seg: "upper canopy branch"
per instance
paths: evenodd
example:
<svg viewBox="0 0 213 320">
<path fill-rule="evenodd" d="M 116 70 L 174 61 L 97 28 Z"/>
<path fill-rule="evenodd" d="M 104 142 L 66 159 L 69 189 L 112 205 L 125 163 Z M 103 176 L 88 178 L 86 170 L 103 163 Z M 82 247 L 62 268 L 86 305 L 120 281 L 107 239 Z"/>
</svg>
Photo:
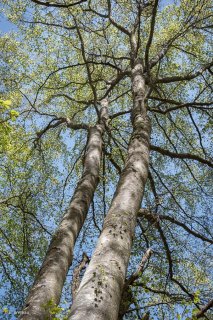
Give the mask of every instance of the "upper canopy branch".
<svg viewBox="0 0 213 320">
<path fill-rule="evenodd" d="M 107 0 L 108 10 L 108 17 L 110 21 L 117 29 L 126 34 L 129 36 L 130 36 L 130 32 L 125 28 L 121 25 L 119 24 L 112 18 L 111 13 L 111 0 Z"/>
<path fill-rule="evenodd" d="M 170 99 L 158 97 L 150 96 L 149 99 L 154 100 L 160 101 L 161 102 L 158 107 L 158 108 L 149 108 L 150 111 L 153 111 L 158 113 L 165 114 L 169 112 L 184 108 L 194 108 L 203 110 L 208 109 L 206 110 L 211 110 L 212 108 L 207 106 L 211 106 L 212 105 L 212 101 L 208 102 L 196 102 L 194 101 L 186 103 L 181 103 L 181 102 Z M 167 109 L 163 110 L 159 108 L 161 104 L 168 104 L 166 103 L 176 105 Z"/>
<path fill-rule="evenodd" d="M 170 151 L 157 146 L 151 145 L 151 150 L 156 151 L 162 154 L 162 155 L 166 155 L 172 158 L 185 159 L 195 160 L 201 163 L 206 164 L 211 167 L 213 167 L 213 163 L 210 160 L 204 159 L 201 157 L 200 156 L 189 153 L 178 153 L 172 152 Z"/>
<path fill-rule="evenodd" d="M 149 62 L 149 51 L 151 46 L 154 33 L 155 22 L 157 13 L 158 2 L 160 1 L 156 0 L 155 0 L 153 8 L 152 16 L 151 20 L 151 24 L 149 36 L 146 47 L 145 54 L 145 64 L 148 68 Z"/>
<path fill-rule="evenodd" d="M 55 3 L 51 1 L 46 1 L 34 0 L 30 0 L 33 2 L 39 5 L 42 5 L 48 7 L 65 8 L 67 8 L 83 3 L 87 1 L 88 0 L 79 0 L 79 1 L 67 4 L 57 3 L 57 2 Z"/>
<path fill-rule="evenodd" d="M 159 218 L 161 220 L 166 220 L 171 222 L 181 227 L 186 231 L 196 237 L 202 240 L 210 243 L 213 244 L 213 239 L 208 238 L 201 234 L 191 229 L 184 223 L 180 221 L 179 221 L 173 217 L 166 215 L 157 215 L 152 212 L 148 209 L 140 209 L 138 213 L 139 218 L 140 217 L 144 217 L 148 220 L 155 222 L 159 222 Z"/>
<path fill-rule="evenodd" d="M 146 63 L 146 67 L 148 70 L 151 69 L 159 63 L 165 56 L 176 40 L 186 35 L 188 31 L 192 30 L 193 31 L 201 22 L 205 22 L 205 20 L 211 17 L 211 13 L 205 17 L 201 18 L 196 13 L 195 7 L 200 4 L 197 2 L 191 11 L 185 23 L 179 30 L 176 34 L 174 34 L 172 38 L 171 38 L 161 45 L 161 50 L 159 50 L 157 54 L 148 61 L 147 59 Z M 182 47 L 178 49 L 188 54 L 193 54 L 191 55 L 195 56 L 192 52 L 188 51 L 185 51 Z"/>
<path fill-rule="evenodd" d="M 73 30 L 77 28 L 74 26 L 68 26 L 60 24 L 47 22 L 43 21 L 35 21 L 19 20 L 22 22 L 27 23 L 32 25 L 37 24 L 39 24 L 52 27 L 62 28 L 68 30 Z"/>
<path fill-rule="evenodd" d="M 202 318 L 207 311 L 211 308 L 213 307 L 213 299 L 209 301 L 203 308 L 199 310 L 199 313 L 198 311 L 196 315 L 195 315 L 197 319 L 198 319 Z"/>
<path fill-rule="evenodd" d="M 130 36 L 131 33 L 124 27 L 118 23 L 112 18 L 111 11 L 111 1 L 109 0 L 107 0 L 108 13 L 106 14 L 99 13 L 99 12 L 92 8 L 91 7 L 91 1 L 89 1 L 89 9 L 84 10 L 86 11 L 90 11 L 94 13 L 100 17 L 102 18 L 109 19 L 109 20 L 112 24 L 113 25 L 119 30 L 129 36 Z"/>
<path fill-rule="evenodd" d="M 45 128 L 38 132 L 37 133 L 37 139 L 35 140 L 39 140 L 42 136 L 44 134 L 49 130 L 57 127 L 64 123 L 65 124 L 66 124 L 68 128 L 70 128 L 74 130 L 82 129 L 87 130 L 89 129 L 89 126 L 87 124 L 81 123 L 74 123 L 71 119 L 63 117 L 59 118 L 55 118 L 51 120 Z"/>
<path fill-rule="evenodd" d="M 171 83 L 180 81 L 184 81 L 191 80 L 203 74 L 204 71 L 209 69 L 213 66 L 213 62 L 211 62 L 205 65 L 199 70 L 193 73 L 189 73 L 184 75 L 168 77 L 160 78 L 153 81 L 155 83 Z"/>
</svg>

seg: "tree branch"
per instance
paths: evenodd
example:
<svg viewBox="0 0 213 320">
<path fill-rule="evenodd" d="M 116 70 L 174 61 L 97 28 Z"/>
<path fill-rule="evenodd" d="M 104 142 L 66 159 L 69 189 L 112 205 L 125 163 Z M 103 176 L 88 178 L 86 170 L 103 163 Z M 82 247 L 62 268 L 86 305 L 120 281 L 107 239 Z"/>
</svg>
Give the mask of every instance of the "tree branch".
<svg viewBox="0 0 213 320">
<path fill-rule="evenodd" d="M 198 319 L 204 316 L 205 312 L 209 310 L 209 309 L 213 307 L 213 300 L 210 300 L 208 304 L 207 304 L 195 315 L 197 319 Z"/>
<path fill-rule="evenodd" d="M 158 97 L 150 96 L 149 99 L 152 100 L 161 101 L 162 103 L 171 104 L 175 105 L 175 106 L 164 110 L 157 108 L 149 108 L 149 111 L 165 114 L 169 112 L 184 108 L 194 108 L 203 110 L 207 109 L 208 110 L 212 110 L 212 108 L 207 106 L 211 106 L 213 103 L 212 101 L 208 102 L 198 102 L 192 101 L 194 102 L 183 103 L 170 99 Z"/>
<path fill-rule="evenodd" d="M 201 157 L 200 156 L 188 153 L 178 153 L 172 152 L 170 151 L 157 146 L 151 145 L 151 150 L 161 153 L 163 155 L 169 156 L 169 157 L 173 158 L 182 159 L 186 159 L 195 160 L 201 163 L 208 165 L 208 166 L 213 167 L 213 163 L 211 161 L 204 159 Z"/>
<path fill-rule="evenodd" d="M 152 82 L 156 83 L 171 83 L 180 81 L 184 81 L 191 80 L 201 75 L 206 70 L 210 69 L 213 64 L 213 62 L 210 62 L 204 66 L 199 70 L 197 72 L 191 73 L 186 74 L 182 76 L 176 76 L 168 77 L 157 79 Z"/>
<path fill-rule="evenodd" d="M 141 261 L 136 271 L 127 279 L 125 283 L 124 288 L 126 288 L 134 283 L 135 280 L 138 279 L 141 274 L 144 270 L 145 265 L 146 263 L 150 258 L 153 252 L 151 248 L 149 248 L 145 253 L 143 256 Z"/>
<path fill-rule="evenodd" d="M 149 36 L 146 47 L 145 54 L 145 64 L 147 71 L 149 68 L 149 52 L 152 42 L 154 32 L 155 22 L 157 12 L 158 2 L 160 1 L 156 0 L 155 0 L 153 8 L 151 23 L 150 31 Z"/>
<path fill-rule="evenodd" d="M 108 17 L 110 22 L 119 30 L 129 36 L 130 36 L 130 32 L 125 28 L 121 25 L 119 24 L 115 21 L 114 20 L 113 18 L 112 20 L 111 13 L 111 0 L 107 0 L 108 8 Z"/>
<path fill-rule="evenodd" d="M 125 315 L 128 311 L 133 299 L 132 292 L 130 288 L 130 287 L 134 282 L 137 278 L 138 279 L 144 270 L 144 266 L 151 256 L 152 252 L 153 251 L 149 248 L 145 253 L 143 256 L 141 261 L 137 269 L 126 281 L 124 285 L 122 297 L 120 305 L 119 312 L 118 320 L 119 320 L 123 319 L 124 313 Z"/>
<path fill-rule="evenodd" d="M 213 244 L 213 240 L 205 237 L 205 236 L 200 234 L 197 232 L 192 230 L 187 226 L 183 223 L 177 220 L 173 217 L 171 217 L 167 215 L 157 215 L 153 213 L 148 209 L 140 209 L 138 213 L 138 217 L 144 217 L 151 221 L 156 222 L 157 222 L 160 220 L 166 220 L 171 222 L 181 227 L 189 233 L 198 238 L 202 240 L 210 243 Z"/>
<path fill-rule="evenodd" d="M 35 0 L 30 0 L 33 2 L 39 5 L 45 6 L 48 7 L 65 8 L 67 8 L 83 3 L 87 1 L 88 0 L 80 0 L 76 2 L 69 4 L 68 4 L 52 3 L 51 1 L 47 1 L 43 2 L 45 1 Z"/>
<path fill-rule="evenodd" d="M 20 20 L 21 22 L 31 24 L 31 25 L 38 24 L 49 26 L 62 28 L 68 30 L 73 30 L 77 28 L 74 26 L 70 26 L 70 27 L 62 25 L 55 23 L 50 23 L 42 21 L 32 21 Z"/>
<path fill-rule="evenodd" d="M 82 259 L 78 266 L 74 269 L 73 273 L 72 290 L 72 299 L 73 301 L 77 293 L 80 283 L 80 275 L 81 271 L 85 268 L 87 263 L 89 263 L 89 259 L 85 252 L 83 254 Z"/>
<path fill-rule="evenodd" d="M 37 139 L 35 140 L 39 140 L 42 136 L 44 134 L 50 129 L 56 128 L 57 127 L 64 123 L 66 124 L 68 128 L 70 128 L 74 130 L 82 129 L 87 130 L 89 129 L 89 126 L 87 124 L 81 123 L 78 124 L 73 122 L 68 118 L 55 118 L 54 120 L 53 118 L 45 128 L 38 132 L 37 133 Z"/>
</svg>

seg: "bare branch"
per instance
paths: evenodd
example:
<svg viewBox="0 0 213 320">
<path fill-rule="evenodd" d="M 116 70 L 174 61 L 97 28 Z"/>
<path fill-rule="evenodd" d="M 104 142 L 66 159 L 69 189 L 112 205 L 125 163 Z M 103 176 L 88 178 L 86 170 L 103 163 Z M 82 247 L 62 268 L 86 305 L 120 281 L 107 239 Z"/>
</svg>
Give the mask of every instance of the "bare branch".
<svg viewBox="0 0 213 320">
<path fill-rule="evenodd" d="M 108 8 L 108 17 L 111 23 L 119 30 L 129 36 L 130 36 L 130 32 L 125 28 L 121 25 L 119 24 L 115 21 L 114 20 L 113 18 L 112 20 L 111 11 L 111 0 L 107 0 Z"/>
<path fill-rule="evenodd" d="M 149 36 L 146 47 L 145 54 L 145 65 L 148 70 L 149 67 L 149 52 L 152 42 L 154 31 L 156 17 L 158 4 L 159 1 L 157 0 L 155 0 L 153 8 L 151 23 Z"/>
<path fill-rule="evenodd" d="M 119 320 L 123 319 L 124 313 L 125 315 L 128 311 L 133 299 L 131 290 L 130 286 L 139 278 L 144 270 L 145 265 L 151 256 L 152 252 L 153 251 L 149 248 L 145 253 L 143 256 L 141 261 L 137 269 L 126 281 L 124 285 L 122 297 L 119 311 L 119 315 L 118 320 Z"/>
<path fill-rule="evenodd" d="M 139 277 L 143 271 L 146 263 L 150 258 L 153 252 L 150 247 L 145 253 L 143 256 L 141 261 L 137 269 L 126 281 L 124 287 L 124 289 L 133 284 L 134 281 L 139 278 Z"/>
<path fill-rule="evenodd" d="M 82 259 L 79 265 L 74 269 L 73 273 L 72 290 L 72 300 L 74 300 L 78 290 L 80 283 L 80 275 L 81 271 L 85 268 L 87 263 L 89 263 L 89 259 L 85 252 L 83 254 Z"/>
<path fill-rule="evenodd" d="M 213 167 L 213 163 L 212 162 L 197 155 L 196 155 L 189 153 L 178 153 L 172 152 L 170 151 L 157 146 L 151 145 L 151 150 L 161 153 L 163 155 L 169 156 L 169 157 L 173 158 L 182 159 L 186 159 L 195 160 L 199 162 L 207 165 L 211 167 Z"/>
<path fill-rule="evenodd" d="M 191 80 L 203 74 L 203 72 L 209 69 L 213 64 L 213 62 L 210 62 L 204 66 L 199 70 L 193 73 L 191 72 L 187 74 L 179 76 L 175 76 L 162 78 L 154 80 L 153 82 L 156 83 L 171 83 L 175 82 Z"/>
<path fill-rule="evenodd" d="M 47 1 L 43 2 L 45 1 L 35 0 L 30 0 L 33 2 L 39 5 L 45 6 L 48 7 L 65 8 L 69 8 L 76 5 L 86 2 L 88 0 L 79 0 L 79 1 L 68 4 L 54 3 L 51 2 L 53 1 Z"/>
<path fill-rule="evenodd" d="M 186 231 L 196 237 L 202 240 L 210 243 L 213 244 L 213 239 L 206 238 L 205 236 L 197 232 L 192 230 L 185 224 L 177 220 L 173 217 L 166 215 L 158 215 L 151 212 L 150 211 L 149 209 L 140 209 L 138 213 L 138 217 L 144 217 L 149 220 L 154 222 L 158 222 L 160 220 L 166 220 L 171 222 L 181 227 Z"/>
<path fill-rule="evenodd" d="M 160 101 L 163 103 L 175 105 L 174 107 L 171 107 L 167 109 L 163 110 L 159 108 L 149 108 L 149 111 L 165 114 L 169 112 L 184 108 L 192 108 L 204 110 L 206 109 L 208 110 L 212 110 L 212 108 L 210 107 L 213 103 L 212 101 L 208 102 L 196 102 L 194 101 L 186 103 L 182 103 L 171 99 L 169 99 L 158 97 L 150 96 L 149 99 L 152 100 Z"/>
<path fill-rule="evenodd" d="M 62 28 L 68 30 L 73 30 L 77 28 L 74 26 L 68 26 L 62 25 L 55 23 L 50 23 L 42 21 L 32 21 L 20 20 L 21 22 L 31 24 L 31 25 L 38 24 L 49 26 L 57 27 Z"/>
<path fill-rule="evenodd" d="M 68 128 L 70 128 L 74 130 L 82 129 L 87 130 L 89 129 L 89 126 L 83 123 L 81 123 L 77 124 L 73 122 L 69 118 L 65 118 L 61 117 L 63 118 L 56 118 L 51 120 L 45 128 L 38 132 L 37 133 L 37 139 L 35 140 L 39 140 L 42 136 L 44 134 L 49 130 L 57 127 L 64 123 L 66 124 Z"/>
<path fill-rule="evenodd" d="M 213 300 L 210 300 L 209 303 L 208 303 L 195 315 L 197 319 L 202 318 L 204 316 L 205 312 L 209 310 L 209 309 L 213 307 Z"/>
</svg>

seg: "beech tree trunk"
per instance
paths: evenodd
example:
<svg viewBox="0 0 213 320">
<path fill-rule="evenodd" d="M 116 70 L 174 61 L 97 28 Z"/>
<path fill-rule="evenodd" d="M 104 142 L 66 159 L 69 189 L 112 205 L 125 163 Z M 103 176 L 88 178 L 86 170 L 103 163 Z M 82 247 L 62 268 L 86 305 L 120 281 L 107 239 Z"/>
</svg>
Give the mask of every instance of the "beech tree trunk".
<svg viewBox="0 0 213 320">
<path fill-rule="evenodd" d="M 133 105 L 132 116 L 133 132 L 130 139 L 127 157 L 125 165 L 120 177 L 118 185 L 108 213 L 105 219 L 104 226 L 95 251 L 83 278 L 71 309 L 71 314 L 69 319 L 76 320 L 80 320 L 84 319 L 91 320 L 117 320 L 122 293 L 130 254 L 136 221 L 138 211 L 140 207 L 148 174 L 150 135 L 151 128 L 150 123 L 145 106 L 145 96 L 146 90 L 141 61 L 137 59 L 134 65 L 132 72 Z"/>
<path fill-rule="evenodd" d="M 102 136 L 105 129 L 105 123 L 108 118 L 108 113 L 106 103 L 105 101 L 101 110 L 99 123 L 95 126 L 89 129 L 87 146 L 85 154 L 82 178 L 79 182 L 76 188 L 68 209 L 62 220 L 58 229 L 52 239 L 46 255 L 44 259 L 43 264 L 29 293 L 26 303 L 22 311 L 19 319 L 24 320 L 40 320 L 49 319 L 49 310 L 48 305 L 54 305 L 59 303 L 64 282 L 73 258 L 73 253 L 75 242 L 83 225 L 95 191 L 99 181 L 99 174 L 102 155 L 103 141 Z"/>
</svg>

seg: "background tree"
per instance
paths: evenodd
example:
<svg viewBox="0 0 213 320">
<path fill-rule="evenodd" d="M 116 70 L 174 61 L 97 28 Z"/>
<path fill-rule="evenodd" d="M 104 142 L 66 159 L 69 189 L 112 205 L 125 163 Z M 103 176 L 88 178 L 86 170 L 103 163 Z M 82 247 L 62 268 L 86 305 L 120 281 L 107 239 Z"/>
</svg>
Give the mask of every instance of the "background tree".
<svg viewBox="0 0 213 320">
<path fill-rule="evenodd" d="M 101 100 L 108 98 L 109 119 L 104 137 L 104 143 L 101 180 L 92 202 L 88 216 L 77 242 L 74 262 L 70 274 L 85 250 L 90 258 L 94 244 L 102 229 L 104 218 L 108 209 L 122 169 L 128 167 L 128 158 L 124 166 L 130 137 L 134 128 L 143 139 L 143 122 L 140 132 L 135 122 L 136 116 L 145 115 L 147 109 L 152 124 L 151 145 L 151 158 L 142 209 L 139 212 L 126 283 L 124 283 L 129 251 L 125 254 L 125 265 L 120 272 L 121 278 L 117 299 L 110 299 L 109 289 L 100 284 L 102 293 L 95 291 L 89 281 L 88 289 L 94 302 L 88 302 L 93 311 L 100 315 L 108 303 L 114 306 L 113 310 L 109 310 L 114 320 L 118 315 L 127 319 L 138 318 L 171 319 L 203 316 L 210 319 L 210 308 L 211 276 L 210 263 L 211 253 L 209 245 L 212 244 L 210 206 L 211 186 L 210 182 L 212 165 L 210 157 L 211 100 L 210 21 L 211 13 L 208 1 L 182 1 L 169 4 L 159 1 L 81 1 L 77 3 L 65 1 L 52 2 L 38 1 L 7 1 L 4 7 L 10 20 L 17 25 L 20 31 L 18 35 L 4 36 L 3 64 L 10 70 L 4 76 L 4 93 L 14 92 L 23 98 L 14 102 L 14 108 L 20 113 L 16 123 L 26 132 L 29 151 L 27 159 L 20 159 L 19 165 L 15 162 L 14 169 L 19 175 L 19 179 L 11 182 L 12 190 L 19 190 L 19 185 L 25 183 L 24 191 L 33 191 L 20 212 L 13 198 L 14 209 L 19 219 L 25 210 L 25 224 L 31 231 L 33 245 L 27 251 L 38 258 L 36 264 L 40 263 L 49 236 L 68 206 L 71 191 L 81 175 L 87 132 L 81 128 L 74 128 L 72 124 L 94 126 L 100 119 Z M 22 271 L 16 276 L 14 264 L 4 259 L 2 275 L 6 282 L 5 290 L 10 291 L 11 276 L 21 283 Z M 3 225 L 3 240 L 17 248 L 19 265 L 23 260 L 19 250 L 7 225 Z M 142 96 L 133 89 L 138 82 L 138 70 L 134 76 L 134 68 L 139 62 L 140 80 L 145 84 Z M 51 309 L 57 301 L 52 293 L 48 305 L 41 308 L 49 316 L 57 310 Z M 77 305 L 83 295 L 84 280 L 75 299 L 77 314 L 81 315 Z M 126 238 L 113 232 L 114 243 L 126 244 Z M 152 255 L 144 263 L 140 264 L 143 255 L 151 247 Z M 13 219 L 10 202 L 5 202 L 4 207 Z M 8 176 L 2 174 L 3 185 L 10 186 Z M 123 285 L 128 294 L 123 299 L 119 308 Z M 94 281 L 98 283 L 98 272 L 93 269 Z M 9 198 L 11 190 L 7 195 L 2 187 L 3 199 Z M 11 49 L 11 42 L 16 44 L 15 53 Z M 13 289 L 12 299 L 20 289 Z M 119 271 L 115 275 L 115 281 L 119 281 Z M 26 145 L 26 140 L 22 135 L 20 140 Z M 121 196 L 120 205 L 127 200 Z M 16 230 L 23 230 L 23 222 Z M 26 262 L 26 271 L 32 266 Z M 64 296 L 68 295 L 70 291 L 65 289 Z M 20 243 L 27 241 L 20 237 L 19 233 Z M 30 211 L 34 217 L 30 222 Z M 49 222 L 49 216 L 56 221 Z M 40 238 L 38 254 L 38 233 Z M 87 269 L 91 271 L 92 261 Z M 29 233 L 25 237 L 31 239 Z"/>
</svg>

